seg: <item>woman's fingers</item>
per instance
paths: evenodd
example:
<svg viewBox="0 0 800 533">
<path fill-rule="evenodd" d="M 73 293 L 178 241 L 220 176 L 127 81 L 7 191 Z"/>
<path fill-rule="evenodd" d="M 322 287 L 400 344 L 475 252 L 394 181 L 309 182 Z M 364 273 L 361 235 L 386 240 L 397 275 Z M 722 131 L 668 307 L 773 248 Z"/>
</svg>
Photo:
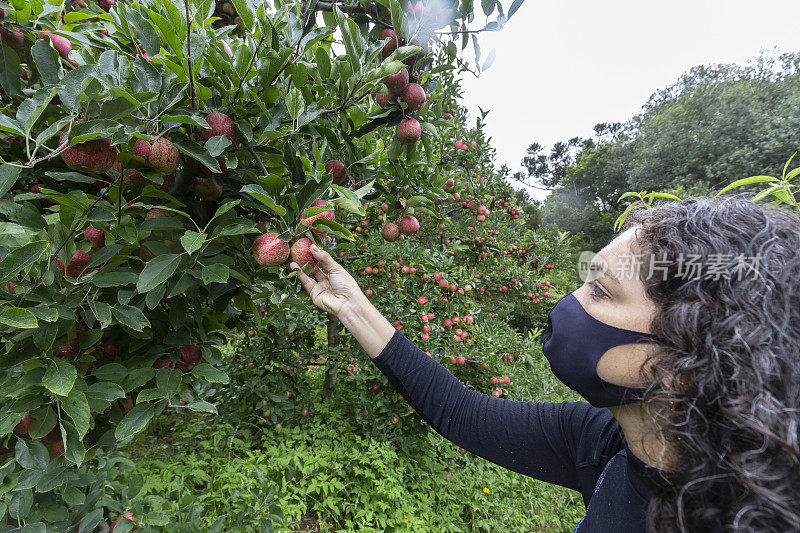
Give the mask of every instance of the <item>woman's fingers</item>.
<svg viewBox="0 0 800 533">
<path fill-rule="evenodd" d="M 320 269 L 318 267 L 314 269 L 312 273 L 313 273 L 317 281 L 320 282 L 324 281 L 328 279 L 327 275 Z"/>
<path fill-rule="evenodd" d="M 290 263 L 290 268 L 298 270 L 298 277 L 304 289 L 310 294 L 317 283 L 307 275 L 303 271 L 295 262 Z"/>
<path fill-rule="evenodd" d="M 332 257 L 328 252 L 319 248 L 315 245 L 312 245 L 310 249 L 314 258 L 318 261 L 318 268 L 328 274 L 344 270 Z"/>
</svg>

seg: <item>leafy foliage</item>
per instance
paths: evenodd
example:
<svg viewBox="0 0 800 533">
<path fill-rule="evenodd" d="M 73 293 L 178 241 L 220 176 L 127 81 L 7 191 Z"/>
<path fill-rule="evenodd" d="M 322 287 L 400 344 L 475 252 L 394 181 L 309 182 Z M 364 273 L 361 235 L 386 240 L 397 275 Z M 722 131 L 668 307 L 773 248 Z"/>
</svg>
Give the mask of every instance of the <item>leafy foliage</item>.
<svg viewBox="0 0 800 533">
<path fill-rule="evenodd" d="M 454 37 L 469 37 L 474 5 L 470 0 L 405 12 L 397 0 L 350 6 L 319 2 L 113 1 L 109 0 L 46 3 L 15 0 L 3 5 L 0 81 L 0 213 L 0 416 L 3 489 L 0 493 L 0 527 L 92 531 L 102 520 L 115 521 L 115 532 L 141 525 L 161 526 L 164 519 L 132 505 L 142 480 L 118 481 L 114 464 L 117 449 L 130 445 L 165 409 L 214 414 L 250 400 L 254 387 L 224 401 L 215 395 L 231 381 L 221 348 L 234 333 L 258 328 L 259 340 L 315 325 L 292 274 L 279 267 L 262 268 L 251 258 L 254 236 L 272 230 L 287 242 L 306 237 L 349 250 L 354 239 L 346 217 L 363 217 L 366 203 L 384 194 L 407 211 L 442 218 L 428 207 L 443 191 L 437 164 L 445 158 L 442 143 L 464 132 L 461 122 L 443 118 L 446 107 L 455 105 L 454 68 L 469 66 L 460 59 Z M 430 97 L 417 112 L 395 97 L 383 108 L 372 101 L 384 78 L 405 68 Z M 290 352 L 265 341 L 254 378 L 236 374 L 246 384 L 262 378 L 265 395 L 277 405 L 276 390 L 287 385 L 302 391 L 302 377 L 280 378 L 275 362 Z M 418 143 L 401 145 L 393 129 L 401 119 L 412 115 L 424 125 Z M 306 228 L 301 214 L 320 197 L 334 206 L 339 220 L 320 219 Z M 481 2 L 484 15 L 497 15 L 490 29 L 499 29 L 521 5 L 516 0 L 506 14 L 498 1 Z M 324 165 L 330 158 L 346 162 L 346 181 L 334 184 Z M 393 24 L 400 42 L 395 51 L 378 35 Z M 180 515 L 191 524 L 201 511 L 187 503 Z M 313 345 L 292 339 L 294 352 Z M 490 66 L 492 53 L 479 68 Z"/>
</svg>

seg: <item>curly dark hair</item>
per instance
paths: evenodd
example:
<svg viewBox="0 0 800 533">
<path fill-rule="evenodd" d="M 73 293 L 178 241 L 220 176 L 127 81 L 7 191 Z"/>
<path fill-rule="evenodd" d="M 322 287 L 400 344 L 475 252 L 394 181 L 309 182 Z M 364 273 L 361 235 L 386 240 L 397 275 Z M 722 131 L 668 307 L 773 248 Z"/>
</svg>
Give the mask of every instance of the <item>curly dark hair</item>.
<svg viewBox="0 0 800 533">
<path fill-rule="evenodd" d="M 657 307 L 650 331 L 665 340 L 643 365 L 643 376 L 652 383 L 642 398 L 644 412 L 653 419 L 661 440 L 678 455 L 678 468 L 663 470 L 647 509 L 647 530 L 657 532 L 800 531 L 800 215 L 786 206 L 755 203 L 737 194 L 712 198 L 692 198 L 633 211 L 623 226 L 623 231 L 633 227 L 635 252 L 643 254 L 641 276 L 647 295 Z M 704 270 L 708 265 L 735 265 L 741 256 L 739 271 L 726 268 L 716 275 Z M 699 274 L 687 271 L 685 260 L 694 254 L 702 268 Z"/>
</svg>

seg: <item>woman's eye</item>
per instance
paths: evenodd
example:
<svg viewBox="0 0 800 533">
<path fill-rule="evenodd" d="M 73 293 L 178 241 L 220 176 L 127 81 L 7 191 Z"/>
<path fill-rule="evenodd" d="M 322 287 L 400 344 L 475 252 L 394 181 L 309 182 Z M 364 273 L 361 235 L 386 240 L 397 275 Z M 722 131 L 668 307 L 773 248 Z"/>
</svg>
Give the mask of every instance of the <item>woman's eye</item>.
<svg viewBox="0 0 800 533">
<path fill-rule="evenodd" d="M 600 289 L 598 284 L 596 283 L 598 282 L 594 282 L 593 281 L 592 286 L 594 290 L 591 293 L 592 296 L 596 298 L 603 298 L 607 297 L 605 293 L 602 289 Z"/>
</svg>

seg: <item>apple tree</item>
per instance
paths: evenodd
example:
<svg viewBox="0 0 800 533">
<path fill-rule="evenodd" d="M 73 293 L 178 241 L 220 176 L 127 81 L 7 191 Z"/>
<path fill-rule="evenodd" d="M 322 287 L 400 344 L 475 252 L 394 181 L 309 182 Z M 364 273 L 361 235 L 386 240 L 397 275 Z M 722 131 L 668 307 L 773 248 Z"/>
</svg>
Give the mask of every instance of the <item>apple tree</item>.
<svg viewBox="0 0 800 533">
<path fill-rule="evenodd" d="M 137 493 L 137 480 L 120 480 L 117 453 L 158 414 L 168 409 L 213 413 L 218 409 L 205 395 L 230 381 L 219 348 L 230 334 L 258 329 L 279 336 L 307 310 L 284 263 L 289 257 L 306 264 L 311 241 L 355 251 L 355 236 L 340 221 L 346 216 L 366 217 L 365 203 L 379 197 L 425 211 L 446 181 L 429 166 L 445 140 L 440 132 L 453 86 L 438 80 L 457 68 L 470 68 L 458 53 L 470 43 L 480 57 L 472 1 L 419 2 L 405 6 L 393 0 L 348 5 L 324 1 L 216 2 L 209 0 L 80 0 L 52 2 L 14 0 L 0 3 L 0 131 L 4 133 L 0 146 L 0 379 L 1 527 L 90 531 L 105 518 L 119 530 L 169 524 L 169 516 L 127 508 Z M 488 30 L 497 30 L 522 3 L 516 0 L 505 13 L 499 1 L 481 3 Z"/>
</svg>

